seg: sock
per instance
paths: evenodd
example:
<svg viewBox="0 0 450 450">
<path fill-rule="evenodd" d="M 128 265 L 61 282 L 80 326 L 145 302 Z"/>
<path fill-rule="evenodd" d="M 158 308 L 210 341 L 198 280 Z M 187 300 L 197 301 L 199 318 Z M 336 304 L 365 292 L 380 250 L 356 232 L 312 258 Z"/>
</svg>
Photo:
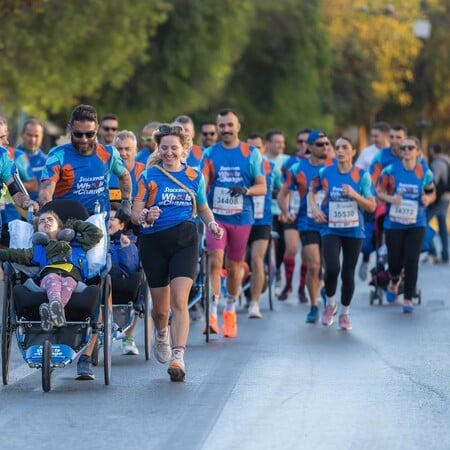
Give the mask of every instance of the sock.
<svg viewBox="0 0 450 450">
<path fill-rule="evenodd" d="M 172 348 L 172 353 L 174 358 L 179 359 L 183 359 L 185 350 L 185 348 L 181 346 L 175 346 L 173 347 Z"/>
<path fill-rule="evenodd" d="M 307 265 L 302 263 L 301 265 L 300 278 L 300 287 L 305 287 L 306 281 Z"/>
<path fill-rule="evenodd" d="M 236 308 L 236 298 L 231 295 L 232 294 L 227 294 L 227 299 L 225 309 L 228 312 L 235 312 Z"/>
<path fill-rule="evenodd" d="M 335 296 L 334 294 L 333 296 L 329 297 L 327 295 L 327 305 L 335 306 L 336 305 Z"/>
<path fill-rule="evenodd" d="M 295 266 L 295 258 L 284 257 L 283 261 L 284 263 L 285 268 L 286 288 L 292 289 L 292 283 L 293 273 Z"/>
<path fill-rule="evenodd" d="M 341 314 L 346 314 L 348 315 L 349 313 L 350 305 L 347 306 L 341 305 Z"/>
<path fill-rule="evenodd" d="M 163 338 L 167 337 L 168 331 L 168 327 L 166 327 L 160 330 L 157 330 L 158 337 Z"/>
<path fill-rule="evenodd" d="M 213 295 L 210 304 L 210 315 L 211 315 L 217 318 L 218 311 L 219 297 L 220 296 L 217 296 Z"/>
</svg>

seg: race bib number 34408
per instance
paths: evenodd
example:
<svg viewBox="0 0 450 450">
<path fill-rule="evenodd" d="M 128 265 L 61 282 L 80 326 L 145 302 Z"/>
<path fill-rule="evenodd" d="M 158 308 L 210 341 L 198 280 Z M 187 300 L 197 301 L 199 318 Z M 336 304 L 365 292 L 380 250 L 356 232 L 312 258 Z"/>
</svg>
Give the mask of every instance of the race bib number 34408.
<svg viewBox="0 0 450 450">
<path fill-rule="evenodd" d="M 232 197 L 229 193 L 229 188 L 221 187 L 215 187 L 213 197 L 213 213 L 221 215 L 232 215 L 241 213 L 243 210 L 243 196 Z"/>
</svg>

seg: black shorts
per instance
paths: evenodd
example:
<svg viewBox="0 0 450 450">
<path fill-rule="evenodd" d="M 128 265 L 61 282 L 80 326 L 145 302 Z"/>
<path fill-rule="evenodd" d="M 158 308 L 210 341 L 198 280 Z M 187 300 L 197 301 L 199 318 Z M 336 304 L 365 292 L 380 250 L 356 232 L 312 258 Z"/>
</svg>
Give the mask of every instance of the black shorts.
<svg viewBox="0 0 450 450">
<path fill-rule="evenodd" d="M 298 226 L 297 221 L 292 222 L 294 223 L 283 223 L 283 230 L 293 229 L 296 230 L 298 229 Z"/>
<path fill-rule="evenodd" d="M 301 231 L 300 233 L 300 237 L 303 248 L 304 247 L 308 245 L 315 244 L 321 245 L 321 237 L 320 232 L 316 231 Z"/>
<path fill-rule="evenodd" d="M 149 286 L 154 288 L 167 286 L 172 279 L 179 277 L 187 277 L 194 280 L 196 275 L 198 262 L 199 248 L 199 235 L 195 223 L 187 221 L 173 227 L 153 234 L 140 234 L 140 256 Z"/>
<path fill-rule="evenodd" d="M 248 239 L 248 243 L 250 244 L 254 241 L 259 240 L 270 240 L 271 225 L 253 225 Z"/>
</svg>

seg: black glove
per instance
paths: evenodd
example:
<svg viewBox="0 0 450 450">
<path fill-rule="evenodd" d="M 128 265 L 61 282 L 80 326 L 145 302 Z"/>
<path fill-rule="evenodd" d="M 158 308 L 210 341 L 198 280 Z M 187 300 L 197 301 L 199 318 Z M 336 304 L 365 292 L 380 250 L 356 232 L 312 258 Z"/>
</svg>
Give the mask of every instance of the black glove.
<svg viewBox="0 0 450 450">
<path fill-rule="evenodd" d="M 128 199 L 123 199 L 121 202 L 120 206 L 116 213 L 116 216 L 119 220 L 124 221 L 130 220 L 131 216 L 131 210 L 132 202 Z"/>
<path fill-rule="evenodd" d="M 233 186 L 229 189 L 228 193 L 229 193 L 231 197 L 237 197 L 241 195 L 247 195 L 248 191 L 248 188 L 241 186 Z"/>
</svg>

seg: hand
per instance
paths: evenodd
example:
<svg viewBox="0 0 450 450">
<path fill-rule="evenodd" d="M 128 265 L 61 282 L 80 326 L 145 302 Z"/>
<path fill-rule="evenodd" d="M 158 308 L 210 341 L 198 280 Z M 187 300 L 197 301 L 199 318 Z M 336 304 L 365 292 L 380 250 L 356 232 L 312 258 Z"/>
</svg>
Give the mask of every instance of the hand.
<svg viewBox="0 0 450 450">
<path fill-rule="evenodd" d="M 124 233 L 122 233 L 120 237 L 120 243 L 121 247 L 128 247 L 130 245 L 131 241 L 129 237 Z"/>
<path fill-rule="evenodd" d="M 154 222 L 159 218 L 162 211 L 161 210 L 158 206 L 153 206 L 150 208 L 144 208 L 139 215 L 138 221 L 141 226 L 145 228 L 151 226 L 153 226 Z"/>
<path fill-rule="evenodd" d="M 342 190 L 343 194 L 352 199 L 354 199 L 356 195 L 356 191 L 349 185 L 347 184 L 343 184 L 342 186 Z"/>
<path fill-rule="evenodd" d="M 400 194 L 396 194 L 396 195 L 391 196 L 390 201 L 391 204 L 399 205 L 401 203 L 402 197 Z"/>
<path fill-rule="evenodd" d="M 122 221 L 126 221 L 130 219 L 131 215 L 131 210 L 132 202 L 128 199 L 123 199 L 121 202 L 120 206 L 116 213 L 116 218 L 117 218 Z"/>
<path fill-rule="evenodd" d="M 215 238 L 216 239 L 218 240 L 222 239 L 224 232 L 224 230 L 220 227 L 218 223 L 213 220 L 214 221 L 209 222 L 208 227 L 211 232 Z"/>
<path fill-rule="evenodd" d="M 248 188 L 241 186 L 233 186 L 229 189 L 228 193 L 229 193 L 231 197 L 237 197 L 241 195 L 247 195 L 248 191 Z"/>
</svg>

